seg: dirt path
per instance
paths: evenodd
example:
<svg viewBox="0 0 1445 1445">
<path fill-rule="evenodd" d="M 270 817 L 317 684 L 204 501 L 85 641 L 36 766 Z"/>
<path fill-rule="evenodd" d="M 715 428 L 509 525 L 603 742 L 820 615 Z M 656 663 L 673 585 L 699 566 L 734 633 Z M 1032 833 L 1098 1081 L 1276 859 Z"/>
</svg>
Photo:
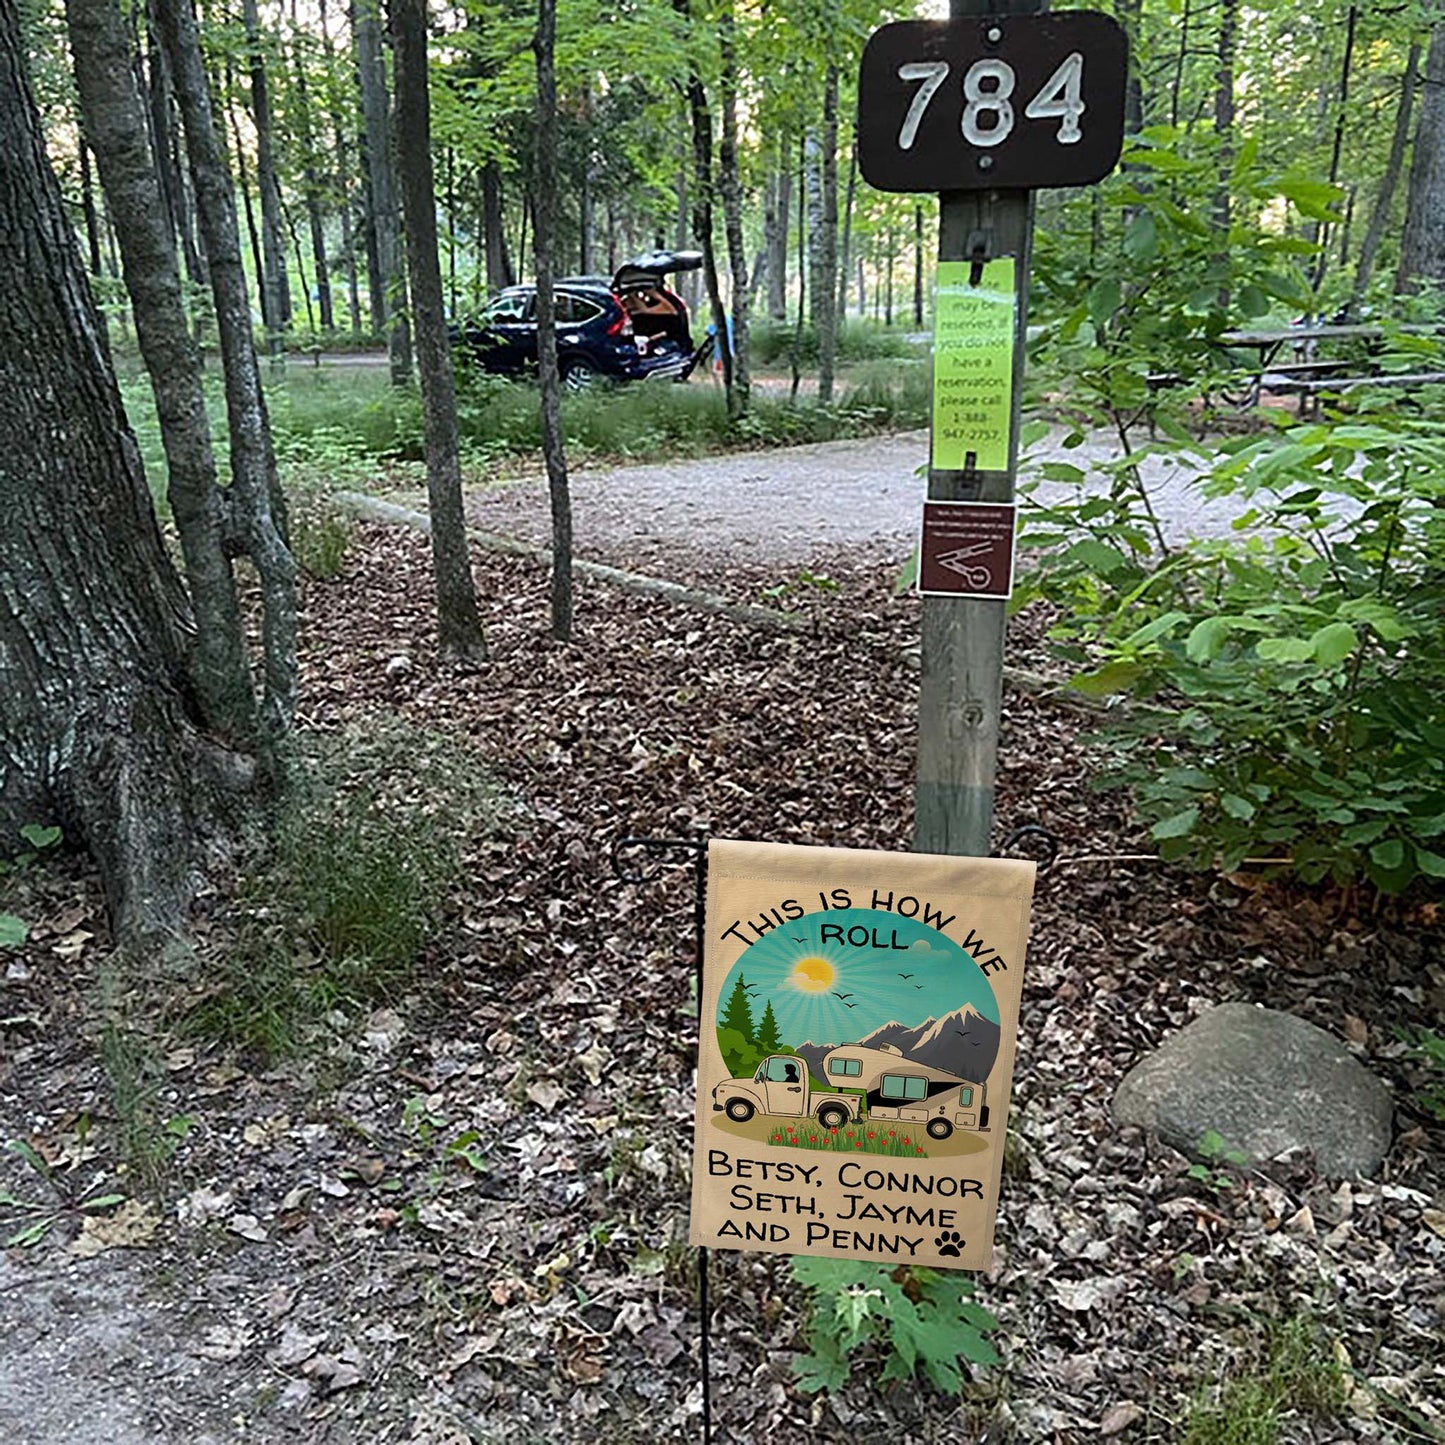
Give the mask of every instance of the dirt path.
<svg viewBox="0 0 1445 1445">
<path fill-rule="evenodd" d="M 920 432 L 576 473 L 571 480 L 577 541 L 585 555 L 625 556 L 633 566 L 649 558 L 684 560 L 703 572 L 730 562 L 802 567 L 843 549 L 875 545 L 883 556 L 905 556 L 914 541 L 924 492 L 928 434 Z M 1144 462 L 1145 480 L 1167 541 L 1227 532 L 1231 508 L 1204 500 L 1190 484 L 1190 468 L 1177 460 L 1151 457 Z M 543 545 L 549 540 L 546 482 L 541 477 L 470 497 L 468 514 L 475 525 Z M 1107 438 L 1095 436 L 1076 449 L 1063 448 L 1064 429 L 1058 428 L 1031 454 L 1028 477 L 1045 461 L 1062 461 L 1081 467 L 1114 459 L 1120 452 Z M 1076 488 L 1060 483 L 1040 482 L 1038 499 L 1065 500 Z M 1095 475 L 1087 489 L 1102 490 L 1106 481 Z"/>
</svg>

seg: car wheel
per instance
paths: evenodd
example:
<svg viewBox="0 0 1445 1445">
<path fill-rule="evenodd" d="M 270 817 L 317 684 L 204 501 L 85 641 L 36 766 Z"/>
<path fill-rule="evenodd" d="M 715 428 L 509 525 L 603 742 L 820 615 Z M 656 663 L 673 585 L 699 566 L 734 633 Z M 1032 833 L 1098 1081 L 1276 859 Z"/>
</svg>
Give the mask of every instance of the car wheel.
<svg viewBox="0 0 1445 1445">
<path fill-rule="evenodd" d="M 848 1115 L 845 1109 L 836 1105 L 826 1105 L 818 1111 L 817 1118 L 819 1125 L 827 1129 L 837 1129 L 847 1122 Z"/>
<path fill-rule="evenodd" d="M 945 1118 L 934 1118 L 928 1122 L 926 1129 L 929 1136 L 937 1140 L 945 1140 L 954 1132 L 953 1125 Z"/>
<path fill-rule="evenodd" d="M 601 373 L 586 360 L 574 360 L 566 364 L 563 373 L 563 384 L 570 392 L 581 392 L 593 388 L 601 379 Z"/>
<path fill-rule="evenodd" d="M 746 1099 L 733 1098 L 726 1104 L 725 1111 L 729 1119 L 739 1123 L 745 1123 L 753 1117 L 756 1108 Z"/>
</svg>

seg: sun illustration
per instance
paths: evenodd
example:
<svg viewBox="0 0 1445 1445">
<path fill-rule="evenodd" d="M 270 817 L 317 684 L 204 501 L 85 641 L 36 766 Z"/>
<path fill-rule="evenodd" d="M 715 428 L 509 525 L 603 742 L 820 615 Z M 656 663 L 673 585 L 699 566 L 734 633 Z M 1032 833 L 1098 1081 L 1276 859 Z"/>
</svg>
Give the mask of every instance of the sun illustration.
<svg viewBox="0 0 1445 1445">
<path fill-rule="evenodd" d="M 809 956 L 800 960 L 793 969 L 788 979 L 792 986 L 803 991 L 817 993 L 828 989 L 836 980 L 836 971 L 828 961 L 818 956 Z"/>
</svg>

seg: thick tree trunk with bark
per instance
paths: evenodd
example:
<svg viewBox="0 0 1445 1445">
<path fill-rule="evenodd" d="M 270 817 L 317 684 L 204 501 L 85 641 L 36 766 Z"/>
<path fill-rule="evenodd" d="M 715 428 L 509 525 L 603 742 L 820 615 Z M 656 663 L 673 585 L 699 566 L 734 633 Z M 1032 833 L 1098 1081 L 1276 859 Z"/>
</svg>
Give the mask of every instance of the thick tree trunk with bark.
<svg viewBox="0 0 1445 1445">
<path fill-rule="evenodd" d="M 257 567 L 263 602 L 263 676 L 262 724 L 268 737 L 277 738 L 289 730 L 294 713 L 297 681 L 295 565 L 287 544 L 286 509 L 278 478 L 253 336 L 231 180 L 209 92 L 192 0 L 157 0 L 157 13 L 180 104 L 210 274 L 225 381 L 232 481 L 229 538 L 232 550 L 246 553 Z"/>
<path fill-rule="evenodd" d="M 557 93 L 555 69 L 556 0 L 539 0 L 534 48 L 538 76 L 534 209 L 538 328 L 538 348 L 543 452 L 548 479 L 552 526 L 551 589 L 552 634 L 562 642 L 571 641 L 574 614 L 572 513 L 561 412 L 561 385 L 556 338 L 555 267 L 557 195 Z"/>
<path fill-rule="evenodd" d="M 191 673 L 206 725 L 241 744 L 253 740 L 256 716 L 237 598 L 223 534 L 222 512 L 197 348 L 189 332 L 174 247 L 148 142 L 147 120 L 130 61 L 130 37 L 115 0 L 67 0 L 66 14 L 78 96 L 121 248 L 125 281 L 134 311 L 140 348 L 152 383 L 168 467 L 168 498 L 181 546 L 197 626 L 190 654 Z"/>
<path fill-rule="evenodd" d="M 397 124 L 413 318 L 423 397 L 433 569 L 436 592 L 439 642 L 443 652 L 468 660 L 483 660 L 486 654 L 468 552 L 462 497 L 454 380 L 446 326 L 438 251 L 433 167 L 431 158 L 427 58 L 426 0 L 393 0 L 391 15 L 396 59 Z"/>
<path fill-rule="evenodd" d="M 731 331 L 732 384 L 728 392 L 729 413 L 736 419 L 747 412 L 750 395 L 750 379 L 748 355 L 750 290 L 743 227 L 743 194 L 738 147 L 736 30 L 731 3 L 727 0 L 716 19 L 719 46 L 722 122 L 719 151 L 719 184 L 731 278 Z"/>
<path fill-rule="evenodd" d="M 370 216 L 375 236 L 377 270 L 372 271 L 373 317 L 382 319 L 387 336 L 392 380 L 397 386 L 408 384 L 412 370 L 411 330 L 405 311 L 406 281 L 402 251 L 396 158 L 394 154 L 379 0 L 355 0 L 353 18 L 362 109 L 364 118 Z"/>
<path fill-rule="evenodd" d="M 187 633 L 194 624 L 155 521 L 139 458 L 103 344 L 101 326 L 53 174 L 22 60 L 23 43 L 15 0 L 0 0 L 0 272 L 8 281 L 0 293 L 0 510 L 0 675 L 0 853 L 12 850 L 24 823 L 54 822 L 95 855 L 121 938 L 146 943 L 179 930 L 207 854 L 229 844 L 254 778 L 248 759 L 217 747 L 203 732 L 186 667 Z"/>
<path fill-rule="evenodd" d="M 1408 186 L 1406 215 L 1397 280 L 1397 291 L 1412 291 L 1421 281 L 1445 282 L 1445 17 L 1434 23 L 1422 78 L 1419 114 Z"/>
</svg>

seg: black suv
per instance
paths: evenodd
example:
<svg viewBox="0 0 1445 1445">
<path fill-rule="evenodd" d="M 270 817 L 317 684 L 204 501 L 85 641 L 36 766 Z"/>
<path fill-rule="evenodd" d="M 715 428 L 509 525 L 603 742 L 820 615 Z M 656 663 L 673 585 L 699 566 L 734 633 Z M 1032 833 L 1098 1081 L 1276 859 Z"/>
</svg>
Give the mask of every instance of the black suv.
<svg viewBox="0 0 1445 1445">
<path fill-rule="evenodd" d="M 685 380 L 695 362 L 686 304 L 663 283 L 668 273 L 699 268 L 702 255 L 692 252 L 653 252 L 624 264 L 610 281 L 604 277 L 566 277 L 555 283 L 558 363 L 565 384 L 578 391 L 601 379 L 636 380 L 654 376 Z M 495 296 L 478 318 L 452 328 L 452 344 L 466 348 L 486 372 L 511 376 L 535 375 L 537 360 L 536 290 L 532 285 L 511 286 Z"/>
</svg>

